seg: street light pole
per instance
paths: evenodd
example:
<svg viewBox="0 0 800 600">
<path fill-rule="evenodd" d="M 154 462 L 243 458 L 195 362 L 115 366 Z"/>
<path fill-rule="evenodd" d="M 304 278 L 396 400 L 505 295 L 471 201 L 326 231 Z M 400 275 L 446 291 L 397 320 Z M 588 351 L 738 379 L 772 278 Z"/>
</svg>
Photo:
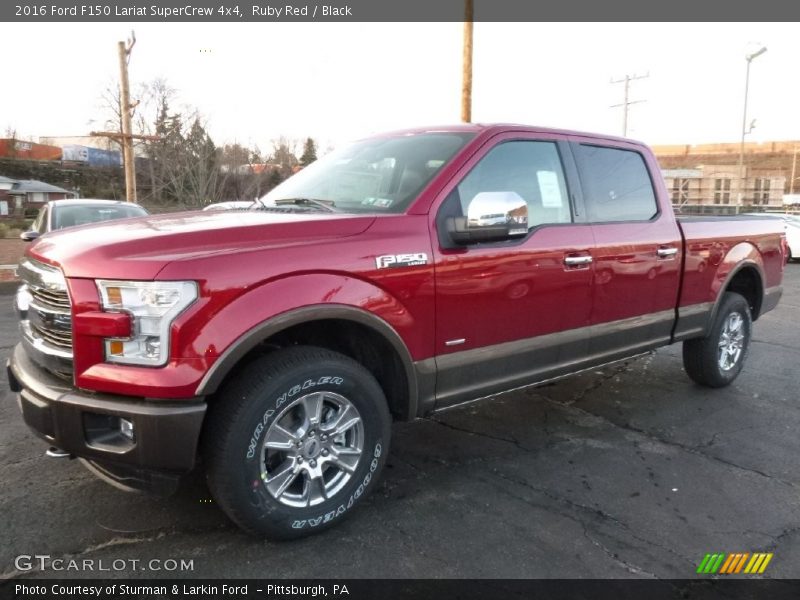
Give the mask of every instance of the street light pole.
<svg viewBox="0 0 800 600">
<path fill-rule="evenodd" d="M 758 50 L 750 54 L 746 55 L 746 71 L 742 125 L 738 170 L 739 180 L 739 189 L 737 197 L 737 202 L 736 213 L 740 212 L 743 201 L 743 194 L 746 181 L 744 171 L 744 149 L 746 132 L 748 96 L 749 92 L 749 85 L 750 67 L 753 60 L 767 51 L 767 47 L 763 46 Z"/>
</svg>

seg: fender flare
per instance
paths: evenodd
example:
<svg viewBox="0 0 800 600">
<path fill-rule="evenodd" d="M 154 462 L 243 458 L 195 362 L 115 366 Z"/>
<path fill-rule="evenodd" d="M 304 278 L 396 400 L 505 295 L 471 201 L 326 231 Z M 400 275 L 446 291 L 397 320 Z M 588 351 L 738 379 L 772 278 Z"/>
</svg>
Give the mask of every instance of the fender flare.
<svg viewBox="0 0 800 600">
<path fill-rule="evenodd" d="M 728 288 L 731 282 L 743 269 L 750 268 L 754 269 L 760 284 L 761 292 L 760 296 L 757 300 L 754 313 L 752 317 L 754 321 L 758 318 L 759 311 L 764 299 L 765 285 L 766 278 L 762 265 L 751 257 L 742 261 L 728 273 L 720 287 L 709 317 L 705 330 L 706 336 L 715 320 L 725 292 Z"/>
<path fill-rule="evenodd" d="M 278 314 L 258 324 L 241 335 L 223 352 L 204 376 L 198 387 L 196 395 L 203 396 L 215 393 L 220 384 L 242 358 L 264 340 L 292 326 L 316 320 L 335 319 L 351 321 L 368 327 L 383 337 L 393 348 L 400 358 L 406 378 L 408 390 L 408 404 L 405 419 L 413 418 L 417 415 L 418 397 L 417 371 L 414 366 L 414 362 L 403 340 L 391 325 L 379 317 L 365 310 L 344 304 L 327 304 L 306 306 Z"/>
</svg>

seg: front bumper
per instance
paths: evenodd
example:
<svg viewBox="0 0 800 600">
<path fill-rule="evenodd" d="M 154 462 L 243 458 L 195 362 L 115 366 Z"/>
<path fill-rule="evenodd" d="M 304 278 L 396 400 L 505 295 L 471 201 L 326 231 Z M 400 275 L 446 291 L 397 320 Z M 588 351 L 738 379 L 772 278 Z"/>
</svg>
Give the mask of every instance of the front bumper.
<svg viewBox="0 0 800 600">
<path fill-rule="evenodd" d="M 17 392 L 20 408 L 26 424 L 38 435 L 54 446 L 85 460 L 96 474 L 120 487 L 166 493 L 173 490 L 180 475 L 191 470 L 195 464 L 198 442 L 207 404 L 200 398 L 183 401 L 165 401 L 138 399 L 130 397 L 82 392 L 40 367 L 29 358 L 22 344 L 18 344 L 7 364 L 8 378 L 12 391 Z M 122 435 L 118 427 L 121 418 L 133 425 L 133 437 Z"/>
</svg>

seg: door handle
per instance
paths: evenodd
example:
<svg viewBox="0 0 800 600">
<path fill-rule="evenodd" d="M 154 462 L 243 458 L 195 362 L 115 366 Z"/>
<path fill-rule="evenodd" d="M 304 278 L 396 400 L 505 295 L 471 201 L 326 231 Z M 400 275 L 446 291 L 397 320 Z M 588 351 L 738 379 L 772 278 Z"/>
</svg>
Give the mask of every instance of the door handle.
<svg viewBox="0 0 800 600">
<path fill-rule="evenodd" d="M 678 253 L 678 249 L 674 247 L 668 247 L 659 247 L 657 251 L 657 256 L 660 258 L 669 258 L 673 257 Z"/>
<path fill-rule="evenodd" d="M 564 264 L 568 266 L 578 266 L 587 265 L 593 262 L 593 257 L 584 255 L 582 256 L 566 256 L 564 259 Z"/>
</svg>

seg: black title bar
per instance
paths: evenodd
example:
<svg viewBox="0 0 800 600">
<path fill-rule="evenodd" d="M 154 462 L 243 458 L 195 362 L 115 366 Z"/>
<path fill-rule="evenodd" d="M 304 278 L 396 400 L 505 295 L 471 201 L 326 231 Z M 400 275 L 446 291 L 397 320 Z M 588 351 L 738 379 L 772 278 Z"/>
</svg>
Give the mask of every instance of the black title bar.
<svg viewBox="0 0 800 600">
<path fill-rule="evenodd" d="M 321 2 L 306 0 L 257 0 L 253 1 L 221 0 L 92 0 L 88 2 L 76 0 L 41 0 L 37 1 L 3 0 L 0 4 L 0 20 L 14 22 L 311 22 L 456 22 L 464 19 L 465 0 L 328 0 Z M 786 0 L 760 0 L 756 2 L 732 2 L 728 0 L 667 0 L 653 1 L 631 0 L 474 0 L 474 20 L 488 22 L 545 22 L 568 21 L 612 22 L 661 21 L 693 22 L 800 21 L 800 3 Z"/>
<path fill-rule="evenodd" d="M 668 600 L 762 599 L 779 600 L 786 598 L 796 599 L 800 593 L 800 580 L 738 579 L 715 579 L 699 577 L 685 580 L 647 580 L 639 579 L 617 580 L 287 580 L 232 580 L 209 579 L 185 580 L 108 580 L 68 579 L 54 580 L 21 578 L 0 583 L 0 600 L 56 600 L 90 598 L 109 600 L 151 599 L 164 598 L 190 600 L 263 600 L 281 598 L 296 600 L 410 600 L 414 599 L 505 600 L 574 599 L 609 600 Z"/>
</svg>

